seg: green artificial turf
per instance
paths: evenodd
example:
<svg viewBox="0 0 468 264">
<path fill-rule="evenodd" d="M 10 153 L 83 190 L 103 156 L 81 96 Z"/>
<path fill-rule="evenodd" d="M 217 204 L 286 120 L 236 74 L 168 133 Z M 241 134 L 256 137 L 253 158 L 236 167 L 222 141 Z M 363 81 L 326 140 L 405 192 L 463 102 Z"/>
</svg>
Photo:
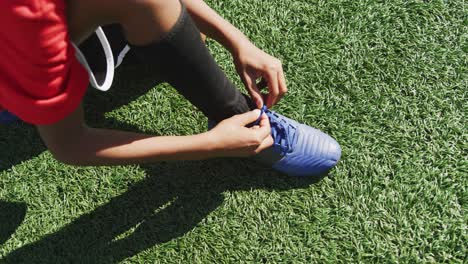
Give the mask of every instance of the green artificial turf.
<svg viewBox="0 0 468 264">
<path fill-rule="evenodd" d="M 33 127 L 25 125 L 0 126 L 0 263 L 109 263 L 123 261 L 129 263 L 224 263 L 404 262 L 467 263 L 467 177 L 468 173 L 467 152 L 467 5 L 465 1 L 277 0 L 237 0 L 219 1 L 209 0 L 211 6 L 243 31 L 260 47 L 283 61 L 290 93 L 274 108 L 281 113 L 329 133 L 342 145 L 342 162 L 323 180 L 290 178 L 244 160 L 217 160 L 198 162 L 167 162 L 138 166 L 110 167 L 72 167 L 57 163 L 45 149 Z M 121 68 L 110 95 L 91 90 L 86 99 L 88 121 L 95 126 L 146 132 L 161 135 L 178 135 L 202 132 L 206 127 L 206 119 L 168 85 L 143 75 L 140 69 Z M 210 39 L 208 46 L 231 79 L 241 86 L 228 53 Z"/>
</svg>

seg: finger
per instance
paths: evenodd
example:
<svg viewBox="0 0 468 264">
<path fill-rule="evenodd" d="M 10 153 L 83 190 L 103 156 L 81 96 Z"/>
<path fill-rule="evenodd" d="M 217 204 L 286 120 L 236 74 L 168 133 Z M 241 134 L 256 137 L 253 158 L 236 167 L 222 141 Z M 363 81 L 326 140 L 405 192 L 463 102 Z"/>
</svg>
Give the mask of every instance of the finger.
<svg viewBox="0 0 468 264">
<path fill-rule="evenodd" d="M 288 90 L 286 85 L 286 81 L 284 73 L 282 66 L 281 66 L 279 71 L 278 71 L 279 89 L 279 96 L 278 101 L 286 94 Z"/>
<path fill-rule="evenodd" d="M 262 139 L 264 139 L 269 136 L 270 136 L 271 132 L 271 129 L 269 120 L 265 113 L 264 115 L 263 113 L 261 120 L 259 124 L 260 128 L 256 130 L 255 130 L 259 135 Z"/>
<path fill-rule="evenodd" d="M 256 83 L 256 80 L 249 75 L 250 74 L 245 73 L 244 75 L 245 85 L 247 86 L 249 93 L 257 107 L 260 108 L 263 106 L 263 101 L 261 93 Z"/>
<path fill-rule="evenodd" d="M 245 126 L 254 122 L 259 118 L 261 112 L 259 109 L 255 109 L 255 110 L 247 112 L 243 114 L 236 115 L 232 117 L 231 116 L 231 120 L 241 126 Z"/>
<path fill-rule="evenodd" d="M 266 102 L 268 97 L 268 94 L 263 92 L 263 88 L 264 89 L 268 87 L 268 82 L 266 78 L 261 78 L 260 82 L 258 83 L 257 84 L 257 88 L 260 90 L 262 99 L 263 99 L 263 102 Z"/>
<path fill-rule="evenodd" d="M 267 76 L 268 78 L 269 91 L 267 99 L 267 105 L 269 108 L 273 106 L 277 101 L 278 95 L 279 95 L 278 78 L 276 71 L 269 71 Z"/>
<path fill-rule="evenodd" d="M 273 138 L 270 136 L 268 136 L 268 137 L 264 139 L 260 145 L 259 145 L 255 151 L 257 154 L 268 148 L 272 146 L 274 142 Z"/>
</svg>

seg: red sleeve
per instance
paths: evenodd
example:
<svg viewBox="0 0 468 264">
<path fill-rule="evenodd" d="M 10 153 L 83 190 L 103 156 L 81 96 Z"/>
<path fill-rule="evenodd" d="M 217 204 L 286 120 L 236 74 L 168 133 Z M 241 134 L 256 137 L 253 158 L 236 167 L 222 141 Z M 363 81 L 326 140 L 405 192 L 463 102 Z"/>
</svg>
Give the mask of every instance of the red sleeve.
<svg viewBox="0 0 468 264">
<path fill-rule="evenodd" d="M 78 107 L 88 86 L 88 73 L 75 57 L 75 50 L 69 38 L 65 13 L 65 0 L 10 0 L 8 1 L 0 1 L 0 9 L 2 13 L 0 20 L 0 105 L 23 120 L 33 124 L 52 124 L 64 118 Z"/>
</svg>

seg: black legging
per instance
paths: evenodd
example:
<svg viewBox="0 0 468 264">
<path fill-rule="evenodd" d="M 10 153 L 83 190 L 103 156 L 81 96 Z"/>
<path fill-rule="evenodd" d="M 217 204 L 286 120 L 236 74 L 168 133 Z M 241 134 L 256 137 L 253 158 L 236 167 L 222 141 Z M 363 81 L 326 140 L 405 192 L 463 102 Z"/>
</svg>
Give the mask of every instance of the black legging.
<svg viewBox="0 0 468 264">
<path fill-rule="evenodd" d="M 204 113 L 211 120 L 217 122 L 237 114 L 244 113 L 255 108 L 250 98 L 239 91 L 227 77 L 215 61 L 201 38 L 199 30 L 185 8 L 182 7 L 181 15 L 171 31 L 160 41 L 144 46 L 137 46 L 131 45 L 131 53 L 141 62 L 153 66 L 161 77 L 175 88 L 181 94 Z M 120 26 L 112 25 L 103 27 L 116 57 L 127 44 Z M 100 47 L 96 40 L 91 39 L 82 44 L 80 48 L 86 54 L 96 54 L 92 50 Z M 105 67 L 104 60 L 92 56 L 87 59 L 92 68 L 100 69 Z"/>
</svg>

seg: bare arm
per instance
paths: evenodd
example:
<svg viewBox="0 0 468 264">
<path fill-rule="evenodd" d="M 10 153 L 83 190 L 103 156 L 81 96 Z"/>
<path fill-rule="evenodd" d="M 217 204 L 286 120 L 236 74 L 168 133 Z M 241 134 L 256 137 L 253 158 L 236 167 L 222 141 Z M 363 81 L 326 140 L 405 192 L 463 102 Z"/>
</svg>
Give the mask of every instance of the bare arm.
<svg viewBox="0 0 468 264">
<path fill-rule="evenodd" d="M 271 107 L 280 101 L 287 91 L 286 79 L 283 70 L 281 61 L 257 48 L 243 33 L 219 15 L 213 10 L 202 0 L 182 0 L 201 31 L 212 38 L 216 40 L 229 50 L 233 56 L 237 71 L 258 108 L 265 104 L 269 107 Z M 267 86 L 269 91 L 265 96 L 259 91 L 265 87 L 262 86 Z M 260 77 L 265 81 L 260 85 L 256 83 Z"/>
<path fill-rule="evenodd" d="M 184 136 L 154 136 L 136 133 L 104 129 L 91 128 L 85 125 L 83 119 L 83 111 L 80 106 L 77 110 L 63 120 L 52 125 L 38 126 L 39 133 L 49 149 L 58 160 L 71 165 L 120 165 L 151 162 L 163 160 L 197 160 L 225 156 L 247 156 L 252 155 L 271 145 L 272 141 L 269 137 L 269 124 L 265 119 L 260 129 L 254 130 L 243 127 L 258 117 L 258 113 L 252 112 L 226 120 L 228 124 L 221 125 L 209 132 L 196 135 Z M 226 137 L 226 131 L 234 132 L 239 135 Z"/>
<path fill-rule="evenodd" d="M 246 36 L 238 29 L 223 18 L 212 9 L 202 0 L 181 0 L 186 5 L 187 9 L 195 21 L 201 32 L 221 43 L 224 47 L 233 53 L 235 53 L 238 46 L 245 44 L 249 44 L 250 42 Z"/>
</svg>

